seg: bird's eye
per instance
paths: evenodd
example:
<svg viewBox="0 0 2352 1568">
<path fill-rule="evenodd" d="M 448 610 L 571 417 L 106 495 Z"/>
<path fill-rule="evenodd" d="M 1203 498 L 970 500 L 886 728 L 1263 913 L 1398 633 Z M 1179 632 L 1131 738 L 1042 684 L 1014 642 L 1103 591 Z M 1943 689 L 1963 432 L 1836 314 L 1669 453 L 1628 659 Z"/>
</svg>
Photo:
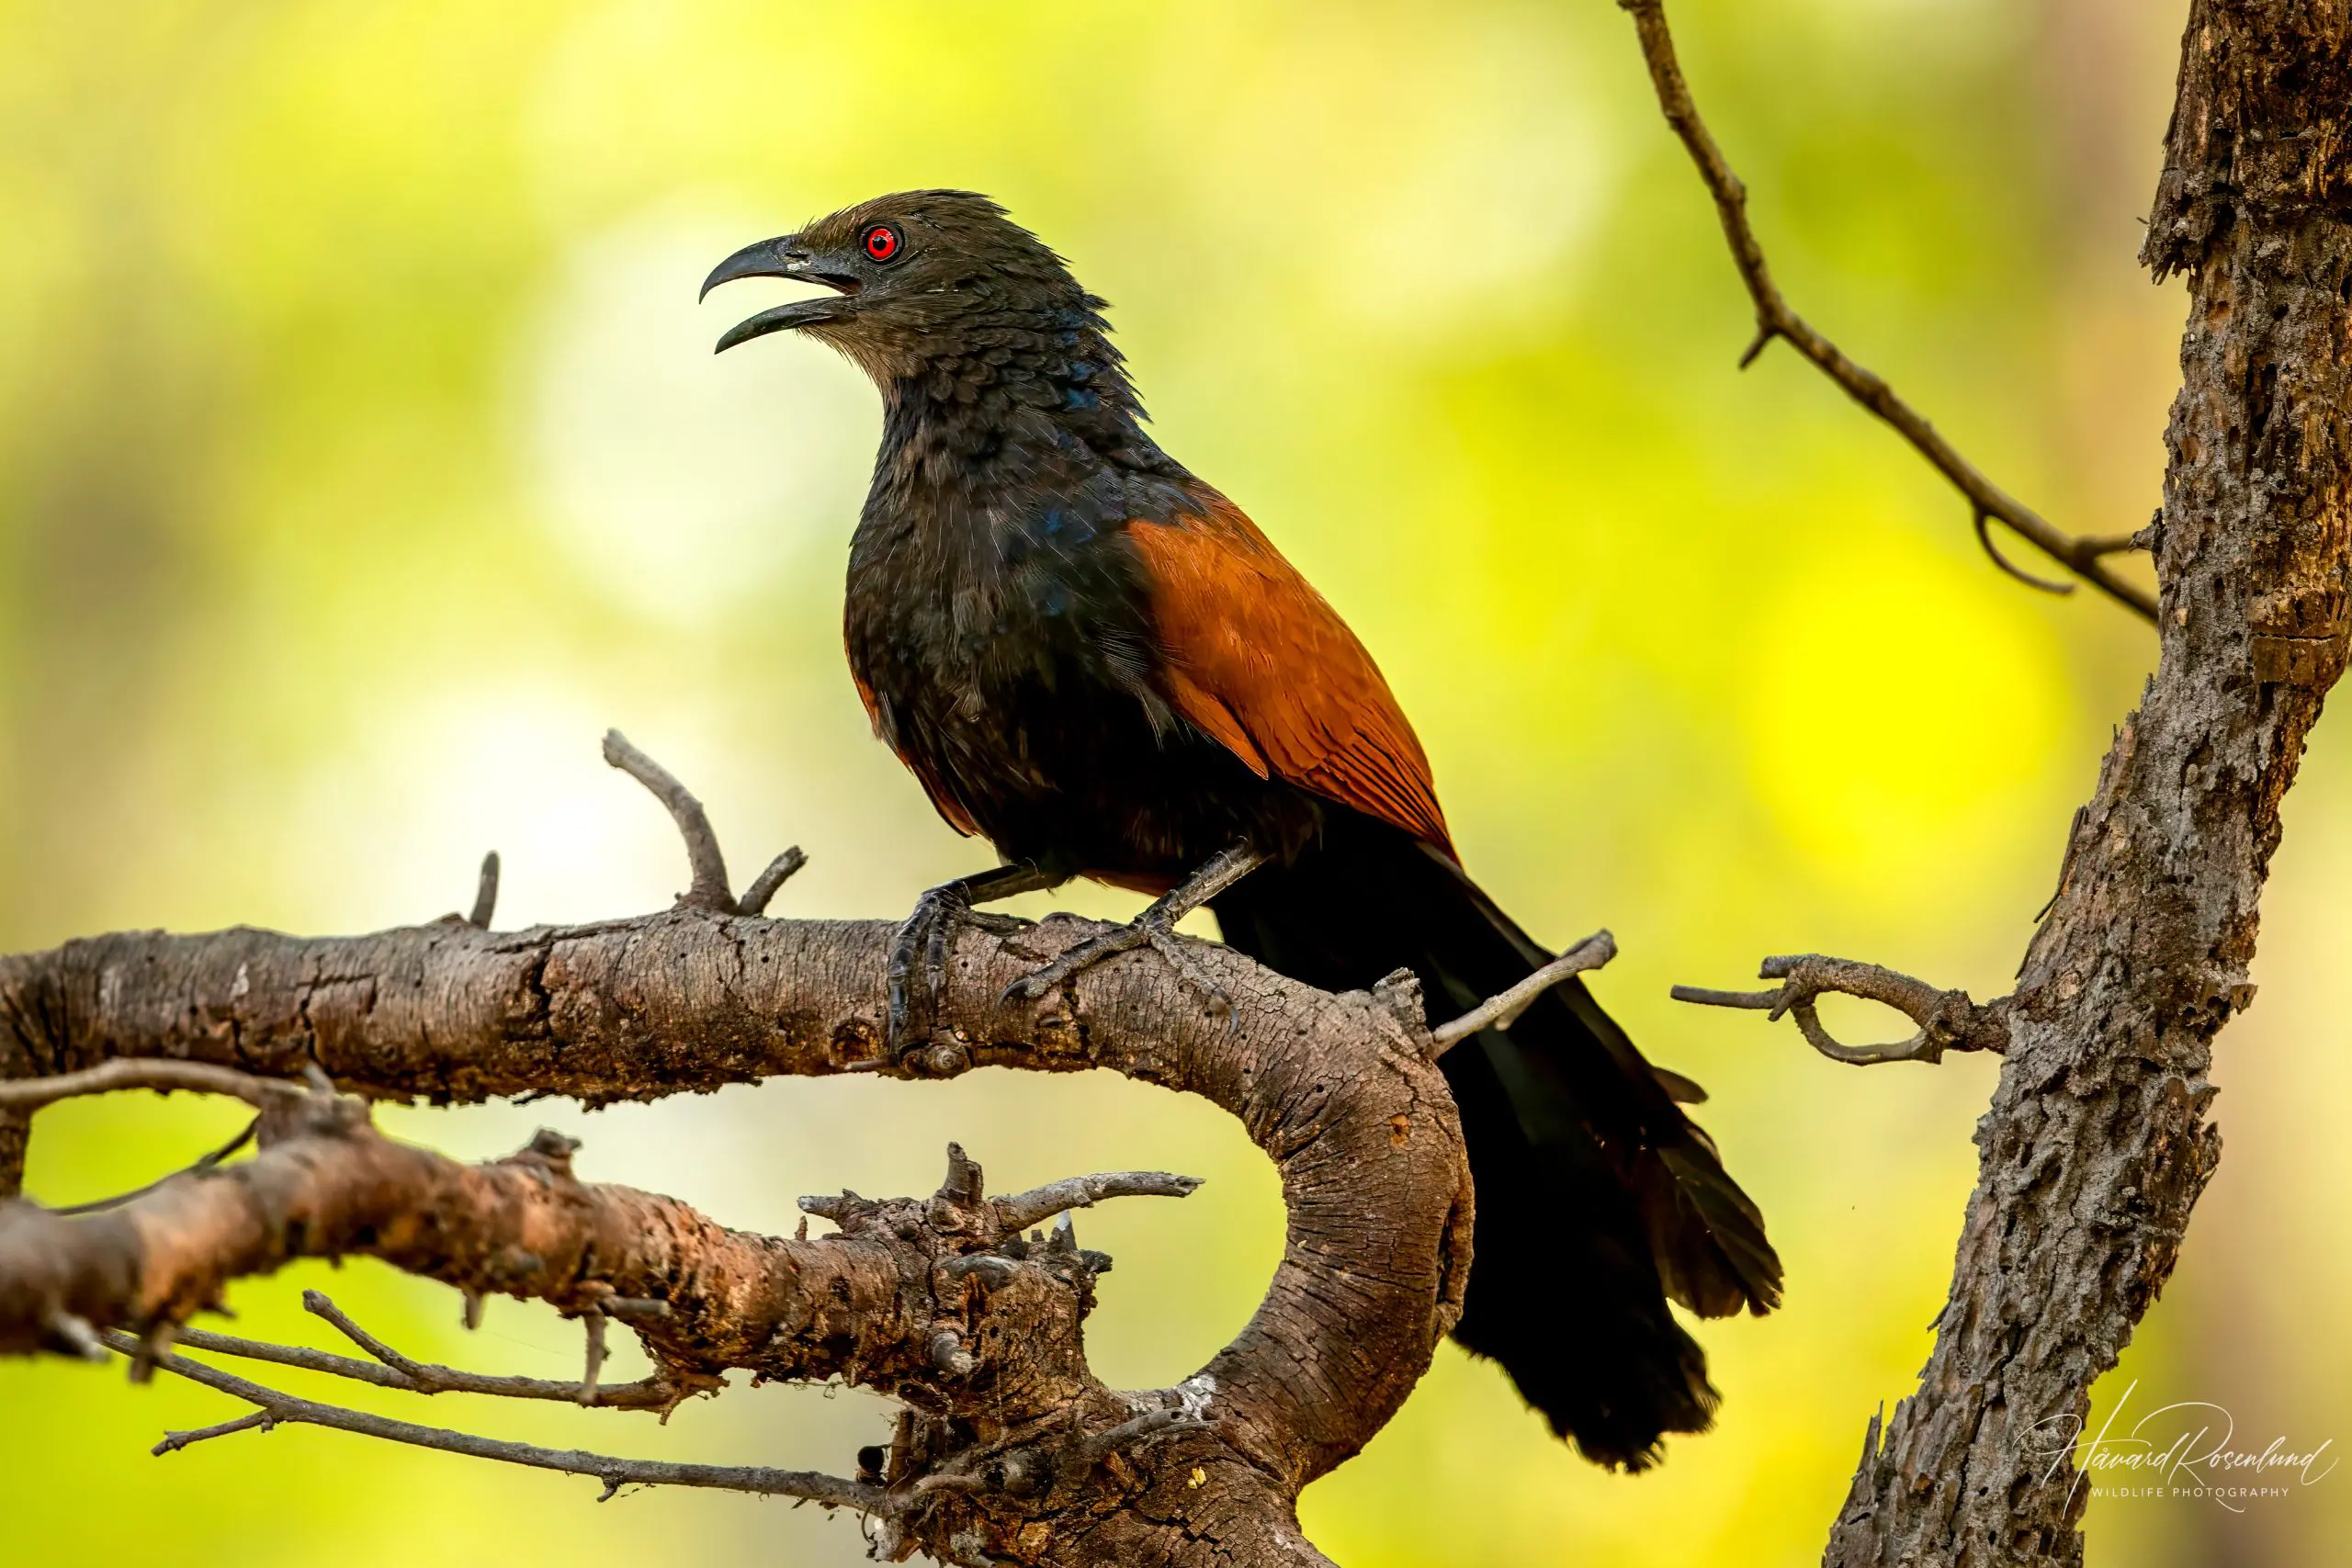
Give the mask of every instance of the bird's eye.
<svg viewBox="0 0 2352 1568">
<path fill-rule="evenodd" d="M 865 230 L 861 238 L 862 248 L 869 259 L 878 263 L 890 261 L 900 252 L 902 243 L 899 232 L 889 224 L 876 224 Z"/>
</svg>

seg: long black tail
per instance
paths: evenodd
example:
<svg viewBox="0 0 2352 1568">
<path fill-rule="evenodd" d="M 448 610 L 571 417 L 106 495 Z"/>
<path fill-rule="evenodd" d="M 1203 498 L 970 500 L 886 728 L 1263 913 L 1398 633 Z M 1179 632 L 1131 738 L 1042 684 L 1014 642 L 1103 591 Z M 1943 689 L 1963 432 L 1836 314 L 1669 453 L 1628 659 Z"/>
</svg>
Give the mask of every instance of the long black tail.
<svg viewBox="0 0 2352 1568">
<path fill-rule="evenodd" d="M 1757 1209 L 1724 1171 L 1710 1140 L 1682 1114 L 1668 1085 L 1692 1098 L 1695 1089 L 1653 1070 L 1578 981 L 1550 991 L 1507 1031 L 1488 1030 L 1450 1051 L 1442 1065 L 1461 1114 L 1476 1195 L 1473 1268 L 1456 1340 L 1503 1365 L 1523 1395 L 1590 1460 L 1638 1471 L 1657 1460 L 1664 1433 L 1705 1429 L 1717 1402 L 1700 1348 L 1673 1317 L 1668 1296 L 1704 1316 L 1777 1306 L 1782 1274 Z M 1433 1023 L 1445 1021 L 1523 977 L 1550 958 L 1450 862 L 1383 823 L 1335 810 L 1322 843 L 1291 866 L 1265 866 L 1214 903 L 1226 941 L 1283 974 L 1326 989 L 1363 988 L 1401 965 L 1419 976 Z"/>
</svg>

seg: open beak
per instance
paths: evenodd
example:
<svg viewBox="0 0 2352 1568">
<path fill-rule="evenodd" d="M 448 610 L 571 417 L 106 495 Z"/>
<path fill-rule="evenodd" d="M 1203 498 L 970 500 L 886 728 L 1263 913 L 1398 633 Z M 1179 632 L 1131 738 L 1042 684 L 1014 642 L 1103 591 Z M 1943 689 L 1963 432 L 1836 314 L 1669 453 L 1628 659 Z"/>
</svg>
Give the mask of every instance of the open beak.
<svg viewBox="0 0 2352 1568">
<path fill-rule="evenodd" d="M 734 253 L 711 272 L 702 287 L 701 298 L 722 284 L 746 277 L 769 276 L 822 284 L 847 295 L 855 291 L 856 280 L 839 275 L 812 270 L 812 255 L 793 234 L 756 243 Z M 843 320 L 852 311 L 847 298 L 820 298 L 796 301 L 763 311 L 733 326 L 718 340 L 715 353 L 769 333 Z"/>
</svg>

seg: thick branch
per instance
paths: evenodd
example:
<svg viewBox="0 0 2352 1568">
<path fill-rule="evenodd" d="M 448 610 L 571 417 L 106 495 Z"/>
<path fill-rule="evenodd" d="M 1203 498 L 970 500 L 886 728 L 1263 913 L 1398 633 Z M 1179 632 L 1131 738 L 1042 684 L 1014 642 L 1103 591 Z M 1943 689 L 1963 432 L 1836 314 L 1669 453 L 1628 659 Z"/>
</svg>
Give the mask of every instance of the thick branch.
<svg viewBox="0 0 2352 1568">
<path fill-rule="evenodd" d="M 1701 118 L 1679 64 L 1661 0 L 1618 0 L 1633 17 L 1663 115 L 1687 148 L 1713 200 L 1732 255 L 1756 310 L 1757 334 L 1739 362 L 1744 369 L 1777 337 L 1787 342 L 1857 401 L 1895 430 L 1968 501 L 1979 541 L 1997 567 L 2034 587 L 2070 593 L 2073 584 L 2047 581 L 2018 570 L 1995 547 L 1987 522 L 1996 519 L 2081 578 L 2153 622 L 2158 612 L 2154 598 L 2110 571 L 2106 558 L 2138 547 L 2137 536 L 2082 536 L 2067 535 L 1992 481 L 1894 392 L 1883 378 L 1854 361 L 1786 304 L 1746 213 L 1747 192 Z"/>
<path fill-rule="evenodd" d="M 61 1318 L 138 1330 L 178 1322 L 219 1302 L 232 1278 L 272 1270 L 297 1257 L 372 1256 L 465 1291 L 544 1300 L 572 1314 L 600 1310 L 608 1298 L 662 1299 L 670 1312 L 632 1322 L 676 1400 L 717 1386 L 719 1371 L 739 1366 L 773 1378 L 832 1378 L 853 1370 L 875 1383 L 922 1361 L 912 1325 L 928 1320 L 928 1305 L 908 1296 L 900 1257 L 889 1245 L 834 1238 L 792 1243 L 724 1229 L 677 1201 L 573 1178 L 570 1140 L 544 1133 L 518 1156 L 474 1167 L 379 1136 L 358 1101 L 315 1095 L 264 1117 L 261 1152 L 245 1163 L 178 1178 L 107 1213 L 68 1218 L 21 1201 L 0 1207 L 0 1351 L 30 1349 L 56 1337 Z M 385 1354 L 418 1383 L 433 1375 Z"/>
<path fill-rule="evenodd" d="M 1331 997 L 1278 978 L 1229 951 L 1201 943 L 1193 954 L 1235 1002 L 1231 1020 L 1210 1017 L 1154 954 L 1107 962 L 1041 1005 L 1001 1002 L 1012 981 L 1100 927 L 1058 918 L 1009 938 L 970 928 L 957 933 L 940 1023 L 981 1064 L 1069 1071 L 1101 1066 L 1206 1097 L 1233 1111 L 1281 1168 L 1291 1215 L 1284 1263 L 1250 1325 L 1178 1394 L 1112 1396 L 1087 1376 L 1073 1336 L 1061 1387 L 1023 1393 L 1037 1408 L 1076 1396 L 1105 1428 L 1153 1408 L 1186 1408 L 1204 1426 L 1156 1434 L 1147 1464 L 1099 1472 L 1083 1494 L 1046 1493 L 1086 1528 L 994 1549 L 1019 1561 L 1075 1562 L 1169 1551 L 1171 1528 L 1182 1542 L 1173 1560 L 1287 1561 L 1299 1548 L 1290 1504 L 1298 1488 L 1360 1448 L 1404 1400 L 1457 1314 L 1468 1260 L 1470 1195 L 1457 1122 L 1417 1012 L 1395 995 Z M 0 1048 L 40 1070 L 71 1072 L 119 1057 L 162 1058 L 294 1077 L 315 1063 L 348 1090 L 442 1101 L 526 1093 L 641 1100 L 782 1074 L 913 1070 L 878 1062 L 891 924 L 771 921 L 684 908 L 637 919 L 498 934 L 454 921 L 351 939 L 309 941 L 244 930 L 189 938 L 129 933 L 0 960 Z M 899 1309 L 900 1277 L 837 1238 L 797 1244 L 720 1233 L 707 1240 L 731 1273 L 726 1286 L 667 1294 L 673 1319 L 633 1324 L 664 1374 L 692 1388 L 722 1366 L 811 1378 L 853 1361 L 870 1382 L 904 1365 L 900 1392 L 944 1389 L 928 1313 Z M 680 1259 L 673 1237 L 709 1224 L 672 1201 L 595 1188 L 596 1280 L 574 1288 L 561 1282 L 577 1231 L 529 1244 L 530 1258 L 446 1247 L 392 1259 L 471 1292 L 539 1292 L 571 1313 L 600 1306 L 591 1295 L 662 1300 Z M 458 1190 L 452 1206 L 535 1205 L 535 1225 L 574 1201 L 560 1143 L 489 1168 L 455 1167 L 357 1129 L 343 1135 L 338 1160 Z M 781 1256 L 814 1286 L 839 1278 L 856 1303 L 835 1325 L 773 1338 L 788 1314 L 757 1305 Z M 1072 1242 L 1057 1259 L 1025 1260 L 1012 1241 L 966 1255 L 937 1279 L 987 1297 L 1040 1289 L 1035 1269 L 1087 1267 Z M 915 1533 L 953 1514 L 993 1540 L 1003 1498 L 942 1488 Z M 266 1180 L 286 1152 L 274 1144 L 254 1159 L 137 1201 L 177 1203 L 217 1182 Z M 60 1245 L 54 1226 L 126 1223 L 123 1210 L 77 1222 L 24 1213 L 36 1258 Z M 949 1348 L 991 1364 L 986 1319 L 959 1319 Z M 192 1310 L 218 1282 L 193 1267 L 175 1296 Z M 404 1246 L 397 1231 L 341 1245 L 390 1256 Z M 836 1212 L 886 1231 L 882 1217 L 854 1201 Z M 1019 1218 L 1057 1193 L 1006 1200 Z M 918 1479 L 946 1456 L 926 1454 L 904 1474 Z M 1102 1511 L 1102 1486 L 1132 1506 Z"/>
</svg>

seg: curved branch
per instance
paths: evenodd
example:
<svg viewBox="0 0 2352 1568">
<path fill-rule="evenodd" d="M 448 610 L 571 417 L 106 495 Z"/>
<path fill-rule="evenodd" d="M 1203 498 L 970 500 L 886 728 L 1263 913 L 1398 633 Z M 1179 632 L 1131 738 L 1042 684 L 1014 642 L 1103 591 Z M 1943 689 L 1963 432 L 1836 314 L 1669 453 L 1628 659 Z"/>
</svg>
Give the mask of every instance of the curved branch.
<svg viewBox="0 0 2352 1568">
<path fill-rule="evenodd" d="M 1713 197 L 1733 259 L 1754 305 L 1758 333 L 1738 363 L 1746 369 L 1776 337 L 1787 342 L 1853 399 L 1895 430 L 1970 502 L 1978 538 L 1997 567 L 2044 592 L 2071 592 L 2073 585 L 2032 578 L 2002 557 L 1986 531 L 1986 519 L 1996 520 L 2079 577 L 2153 623 L 2159 614 L 2156 598 L 2111 572 L 2104 559 L 2133 540 L 2067 535 L 1990 479 L 1894 391 L 1883 378 L 1853 360 L 1787 305 L 1747 216 L 1747 192 L 1701 118 L 1679 67 L 1661 0 L 1618 0 L 1633 17 L 1663 116 L 1681 140 Z"/>
<path fill-rule="evenodd" d="M 167 1092 L 178 1090 L 232 1096 L 266 1111 L 302 1094 L 296 1086 L 205 1062 L 117 1059 L 56 1077 L 29 1080 L 0 1080 L 0 1110 L 30 1112 L 64 1100 L 139 1089 Z"/>
<path fill-rule="evenodd" d="M 603 754 L 606 763 L 636 779 L 667 808 L 686 844 L 691 877 L 691 888 L 678 898 L 680 906 L 723 913 L 738 912 L 720 845 L 702 804 L 675 776 L 634 745 L 618 729 L 611 729 L 603 739 Z"/>
<path fill-rule="evenodd" d="M 1067 1367 L 1025 1369 L 1034 1399 L 1078 1400 L 1106 1427 L 1157 1408 L 1182 1408 L 1204 1425 L 1156 1436 L 1148 1466 L 1102 1469 L 1088 1485 L 1133 1500 L 1019 1560 L 1072 1562 L 1165 1550 L 1167 1521 L 1215 1506 L 1218 1528 L 1183 1551 L 1279 1560 L 1299 1549 L 1292 1502 L 1302 1486 L 1361 1448 L 1404 1401 L 1457 1315 L 1468 1262 L 1471 1196 L 1458 1124 L 1419 1014 L 1396 994 L 1331 996 L 1289 982 L 1213 943 L 1191 952 L 1234 1003 L 1230 1019 L 1212 1017 L 1152 953 L 1111 960 L 1037 1005 L 1001 1001 L 1012 981 L 1102 927 L 1058 917 L 1008 936 L 969 927 L 956 933 L 940 1021 L 980 1064 L 1062 1072 L 1099 1066 L 1206 1098 L 1233 1112 L 1280 1168 L 1290 1213 L 1284 1260 L 1251 1323 L 1180 1392 L 1113 1396 L 1087 1375 L 1072 1333 Z M 300 939 L 244 929 L 193 937 L 127 932 L 0 961 L 0 1058 L 70 1074 L 123 1057 L 288 1076 L 321 1067 L 342 1088 L 377 1098 L 475 1100 L 503 1094 L 569 1094 L 590 1103 L 661 1096 L 779 1075 L 914 1069 L 876 1066 L 892 924 L 780 921 L 682 909 L 626 920 L 499 934 L 451 921 L 345 939 Z M 724 1233 L 673 1201 L 607 1187 L 579 1224 L 595 1233 L 596 1279 L 572 1281 L 584 1235 L 556 1224 L 550 1205 L 569 1193 L 569 1140 L 551 1140 L 492 1167 L 458 1167 L 359 1128 L 335 1133 L 338 1161 L 371 1235 L 304 1227 L 307 1247 L 369 1250 L 468 1292 L 536 1294 L 581 1314 L 613 1297 L 669 1301 L 673 1318 L 633 1323 L 662 1373 L 692 1392 L 727 1365 L 780 1376 L 836 1376 L 939 1393 L 929 1305 L 902 1305 L 900 1264 L 835 1237 L 796 1243 Z M 523 1212 L 538 1238 L 525 1248 L 424 1247 L 370 1201 L 392 1190 L 448 1193 L 431 1213 Z M 64 1243 L 59 1225 L 127 1225 L 126 1211 L 70 1222 L 19 1205 L 0 1224 L 0 1282 L 28 1278 Z M 266 1127 L 263 1154 L 200 1181 L 184 1178 L 136 1201 L 142 1213 L 268 1184 L 298 1151 Z M 1066 1239 L 1058 1260 L 969 1253 L 939 1280 L 989 1297 L 1037 1290 L 1037 1268 L 1092 1267 Z M 856 1304 L 831 1331 L 774 1335 L 792 1315 L 772 1298 L 778 1258 L 791 1259 L 808 1302 L 835 1280 Z M 182 1316 L 217 1296 L 221 1270 L 180 1258 L 127 1304 L 153 1317 L 165 1301 Z M 982 1529 L 1004 1500 L 940 1490 L 929 1514 Z M 688 1271 L 728 1276 L 684 1300 L 672 1287 L 689 1237 L 703 1251 Z M 879 1225 L 876 1206 L 853 1198 L 826 1205 L 852 1224 Z M 991 1366 L 987 1332 L 967 1323 L 953 1347 Z M 1012 1199 L 1017 1216 L 1061 1195 Z"/>
<path fill-rule="evenodd" d="M 1829 1059 L 1857 1066 L 1898 1061 L 1939 1062 L 1946 1050 L 2004 1052 L 2007 1047 L 2010 998 L 1979 1005 L 1962 990 L 1941 990 L 1914 977 L 1876 965 L 1816 954 L 1768 957 L 1759 967 L 1759 977 L 1784 982 L 1773 990 L 1737 993 L 1677 985 L 1671 991 L 1672 999 L 1701 1005 L 1769 1011 L 1771 1021 L 1792 1013 L 1806 1041 Z M 1837 1041 L 1820 1021 L 1815 1003 L 1820 995 L 1835 992 L 1882 1003 L 1906 1014 L 1919 1028 L 1909 1040 L 1896 1043 L 1851 1046 Z"/>
</svg>

